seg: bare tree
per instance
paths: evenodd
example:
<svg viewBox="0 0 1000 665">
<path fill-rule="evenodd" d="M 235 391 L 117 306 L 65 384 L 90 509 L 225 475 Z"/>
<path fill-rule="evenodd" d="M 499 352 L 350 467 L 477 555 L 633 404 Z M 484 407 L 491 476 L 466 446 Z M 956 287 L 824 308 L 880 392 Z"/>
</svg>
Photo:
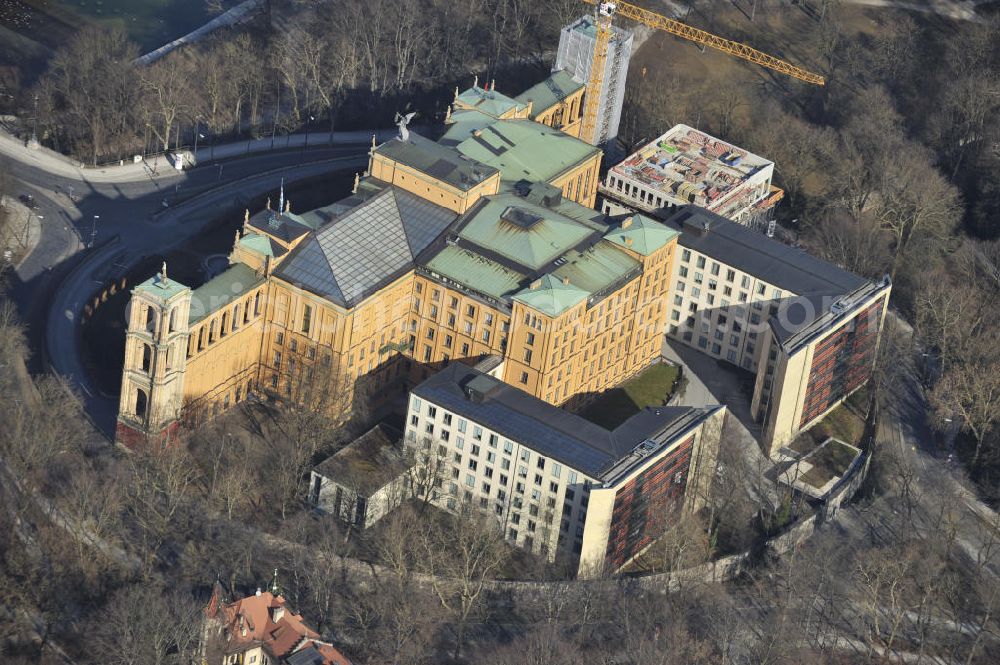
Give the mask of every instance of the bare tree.
<svg viewBox="0 0 1000 665">
<path fill-rule="evenodd" d="M 484 515 L 475 508 L 464 504 L 455 519 L 431 520 L 419 537 L 422 570 L 431 576 L 431 586 L 440 604 L 453 618 L 456 633 L 453 658 L 459 659 L 464 645 L 466 630 L 470 616 L 480 605 L 487 582 L 495 576 L 510 554 L 500 527 L 492 516 Z"/>
</svg>

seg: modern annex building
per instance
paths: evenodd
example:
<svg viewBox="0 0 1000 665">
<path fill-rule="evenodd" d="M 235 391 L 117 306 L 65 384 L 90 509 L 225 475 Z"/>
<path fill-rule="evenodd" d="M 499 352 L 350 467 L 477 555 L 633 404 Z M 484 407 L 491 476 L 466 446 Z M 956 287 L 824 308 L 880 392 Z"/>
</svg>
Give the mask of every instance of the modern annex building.
<svg viewBox="0 0 1000 665">
<path fill-rule="evenodd" d="M 622 569 L 663 533 L 675 510 L 696 511 L 703 505 L 715 471 L 721 430 L 726 413 L 725 406 L 646 408 L 610 431 L 533 396 L 501 380 L 461 364 L 452 364 L 413 389 L 408 409 L 405 442 L 415 455 L 417 478 L 435 484 L 434 499 L 439 506 L 453 509 L 460 501 L 496 515 L 509 542 L 553 560 L 558 557 L 576 563 L 581 577 Z"/>
<path fill-rule="evenodd" d="M 517 114 L 533 114 L 558 126 L 578 127 L 579 99 L 576 92 L 518 101 L 477 87 L 459 94 L 444 134 L 438 143 L 408 132 L 371 150 L 368 171 L 348 199 L 298 215 L 284 205 L 247 215 L 230 256 L 231 268 L 195 290 L 168 278 L 166 270 L 135 287 L 130 301 L 117 439 L 130 446 L 164 442 L 183 418 L 215 414 L 255 393 L 286 399 L 308 399 L 310 391 L 345 393 L 341 409 L 349 409 L 356 392 L 375 399 L 409 386 L 452 361 L 474 361 L 491 354 L 503 358 L 502 379 L 552 404 L 583 400 L 635 374 L 659 356 L 667 312 L 665 300 L 678 233 L 657 222 L 637 218 L 612 225 L 594 208 L 601 151 L 565 133 Z M 574 87 L 557 72 L 552 86 Z M 552 106 L 536 108 L 538 98 Z"/>
<path fill-rule="evenodd" d="M 667 225 L 680 232 L 678 256 L 673 266 L 667 336 L 756 374 L 751 408 L 754 419 L 763 424 L 762 441 L 771 455 L 838 405 L 870 377 L 891 288 L 888 278 L 875 283 L 695 206 L 687 206 L 667 219 Z"/>
</svg>

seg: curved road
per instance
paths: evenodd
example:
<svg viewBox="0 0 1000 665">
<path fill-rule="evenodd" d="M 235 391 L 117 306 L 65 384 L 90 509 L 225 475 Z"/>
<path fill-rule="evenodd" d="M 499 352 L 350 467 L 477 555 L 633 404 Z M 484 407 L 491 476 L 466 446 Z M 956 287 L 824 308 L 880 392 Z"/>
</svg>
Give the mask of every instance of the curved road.
<svg viewBox="0 0 1000 665">
<path fill-rule="evenodd" d="M 362 169 L 367 163 L 368 144 L 360 143 L 317 146 L 295 151 L 248 155 L 178 173 L 162 162 L 155 175 L 141 166 L 82 171 L 61 157 L 45 151 L 31 151 L 5 136 L 0 141 L 0 155 L 18 188 L 12 194 L 30 193 L 40 205 L 36 211 L 42 218 L 39 242 L 15 272 L 10 289 L 28 326 L 32 343 L 36 346 L 36 370 L 41 351 L 53 371 L 67 379 L 84 401 L 85 409 L 95 426 L 108 437 L 113 431 L 118 402 L 98 395 L 80 361 L 78 323 L 83 306 L 108 281 L 124 274 L 145 255 L 164 253 L 190 239 L 218 216 L 218 210 L 277 188 L 282 177 L 291 182 L 349 168 Z M 82 251 L 94 236 L 96 249 Z"/>
</svg>

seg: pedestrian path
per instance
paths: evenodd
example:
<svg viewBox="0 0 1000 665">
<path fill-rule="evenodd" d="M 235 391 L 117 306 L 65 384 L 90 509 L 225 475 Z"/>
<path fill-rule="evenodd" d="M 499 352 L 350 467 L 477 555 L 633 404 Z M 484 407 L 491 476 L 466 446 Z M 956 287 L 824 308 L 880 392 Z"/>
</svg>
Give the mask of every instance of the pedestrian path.
<svg viewBox="0 0 1000 665">
<path fill-rule="evenodd" d="M 0 131 L 0 154 L 23 164 L 36 167 L 54 176 L 92 183 L 120 183 L 141 181 L 150 178 L 169 177 L 178 173 L 171 160 L 161 155 L 148 157 L 138 162 L 124 160 L 121 164 L 96 167 L 86 167 L 70 158 L 44 147 L 29 149 L 22 140 Z M 184 170 L 202 164 L 270 151 L 318 148 L 328 148 L 332 146 L 370 143 L 374 135 L 379 144 L 397 135 L 397 130 L 393 128 L 332 132 L 313 132 L 245 140 L 210 146 L 201 146 L 195 151 L 181 151 Z"/>
</svg>

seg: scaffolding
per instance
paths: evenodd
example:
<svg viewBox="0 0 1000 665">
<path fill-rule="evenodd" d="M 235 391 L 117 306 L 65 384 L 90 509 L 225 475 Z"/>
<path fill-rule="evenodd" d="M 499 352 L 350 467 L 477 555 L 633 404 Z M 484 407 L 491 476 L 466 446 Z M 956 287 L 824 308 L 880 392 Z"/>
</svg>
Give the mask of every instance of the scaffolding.
<svg viewBox="0 0 1000 665">
<path fill-rule="evenodd" d="M 612 25 L 606 55 L 603 62 L 603 76 L 593 76 L 592 68 L 598 34 L 598 27 L 594 16 L 588 14 L 562 29 L 554 71 L 565 69 L 578 81 L 588 82 L 587 95 L 597 94 L 600 99 L 596 119 L 590 136 L 582 133 L 581 138 L 595 145 L 604 145 L 617 137 L 625 91 L 625 83 L 633 42 L 633 34 L 628 30 Z M 600 90 L 594 90 L 593 80 L 601 80 Z"/>
</svg>

